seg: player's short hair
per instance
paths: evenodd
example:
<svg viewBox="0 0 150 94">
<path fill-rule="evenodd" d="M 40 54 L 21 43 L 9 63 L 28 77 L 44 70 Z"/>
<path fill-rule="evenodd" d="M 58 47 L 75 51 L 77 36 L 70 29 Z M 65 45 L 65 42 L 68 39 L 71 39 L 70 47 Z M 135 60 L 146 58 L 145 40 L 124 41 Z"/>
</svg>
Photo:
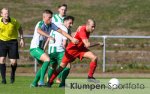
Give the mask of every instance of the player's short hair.
<svg viewBox="0 0 150 94">
<path fill-rule="evenodd" d="M 88 26 L 91 22 L 92 23 L 96 26 L 96 23 L 94 19 L 88 19 L 86 23 Z"/>
<path fill-rule="evenodd" d="M 3 10 L 8 10 L 9 12 L 9 9 L 7 8 L 2 8 L 1 10 L 1 14 Z"/>
<path fill-rule="evenodd" d="M 67 4 L 62 4 L 58 6 L 58 8 L 62 7 L 62 6 L 67 8 Z"/>
<path fill-rule="evenodd" d="M 43 11 L 43 14 L 49 14 L 53 15 L 53 12 L 50 10 L 47 9 Z"/>
<path fill-rule="evenodd" d="M 69 20 L 71 19 L 73 22 L 75 18 L 72 16 L 66 16 L 64 19 L 64 21 Z"/>
</svg>

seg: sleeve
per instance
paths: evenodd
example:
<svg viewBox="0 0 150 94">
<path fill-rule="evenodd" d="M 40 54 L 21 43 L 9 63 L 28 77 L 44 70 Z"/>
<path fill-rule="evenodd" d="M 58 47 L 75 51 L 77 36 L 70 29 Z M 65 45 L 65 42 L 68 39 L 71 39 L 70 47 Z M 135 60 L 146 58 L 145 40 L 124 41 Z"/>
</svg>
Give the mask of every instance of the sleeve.
<svg viewBox="0 0 150 94">
<path fill-rule="evenodd" d="M 67 40 L 67 38 L 63 36 L 63 40 Z"/>
<path fill-rule="evenodd" d="M 52 23 L 54 23 L 57 27 L 56 23 L 57 25 L 57 22 L 55 18 L 55 15 L 53 15 L 52 19 Z"/>
<path fill-rule="evenodd" d="M 41 29 L 42 29 L 43 22 L 41 21 L 37 23 L 37 27 Z"/>
<path fill-rule="evenodd" d="M 52 25 L 52 30 L 57 31 L 59 29 L 54 23 L 50 24 Z"/>
<path fill-rule="evenodd" d="M 82 27 L 79 32 L 79 35 L 81 39 L 88 39 L 86 32 L 86 29 L 83 27 Z"/>
<path fill-rule="evenodd" d="M 63 40 L 67 40 L 68 39 L 64 36 L 63 35 Z M 68 30 L 67 29 L 63 30 L 67 33 L 68 33 Z"/>
<path fill-rule="evenodd" d="M 20 27 L 21 26 L 19 22 L 16 20 L 16 29 L 18 30 Z"/>
<path fill-rule="evenodd" d="M 55 23 L 54 14 L 52 18 L 52 23 Z"/>
<path fill-rule="evenodd" d="M 58 14 L 53 14 L 52 21 L 53 23 L 58 22 L 58 20 L 56 16 Z"/>
<path fill-rule="evenodd" d="M 65 24 L 59 24 L 59 28 L 67 33 L 68 33 L 68 29 L 63 25 Z M 62 39 L 64 40 L 68 40 L 67 39 L 66 37 L 62 35 Z"/>
<path fill-rule="evenodd" d="M 61 23 L 60 24 L 57 20 L 56 22 L 55 14 L 52 18 L 52 23 L 56 25 L 58 28 L 59 26 Z"/>
</svg>

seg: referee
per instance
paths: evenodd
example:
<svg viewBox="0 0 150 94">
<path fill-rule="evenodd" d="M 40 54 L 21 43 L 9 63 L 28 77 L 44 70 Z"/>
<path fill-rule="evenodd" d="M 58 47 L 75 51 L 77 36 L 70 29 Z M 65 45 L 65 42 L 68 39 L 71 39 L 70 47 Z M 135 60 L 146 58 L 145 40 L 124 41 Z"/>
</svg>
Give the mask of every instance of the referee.
<svg viewBox="0 0 150 94">
<path fill-rule="evenodd" d="M 18 39 L 18 31 L 20 35 L 20 46 L 22 47 L 24 46 L 23 33 L 21 26 L 16 19 L 9 16 L 9 10 L 7 8 L 3 8 L 1 11 L 1 16 L 3 17 L 0 17 L 0 68 L 2 79 L 2 84 L 6 84 L 6 67 L 5 63 L 7 54 L 9 59 L 10 59 L 11 67 L 10 83 L 14 83 L 15 79 L 15 73 L 17 66 L 17 59 L 19 59 L 18 44 L 17 37 Z"/>
</svg>

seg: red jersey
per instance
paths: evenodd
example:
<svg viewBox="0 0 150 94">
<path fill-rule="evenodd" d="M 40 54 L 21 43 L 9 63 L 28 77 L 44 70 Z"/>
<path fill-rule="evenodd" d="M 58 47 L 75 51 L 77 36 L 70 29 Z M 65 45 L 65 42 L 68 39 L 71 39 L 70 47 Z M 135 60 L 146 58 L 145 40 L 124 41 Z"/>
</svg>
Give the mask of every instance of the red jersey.
<svg viewBox="0 0 150 94">
<path fill-rule="evenodd" d="M 84 48 L 84 44 L 82 40 L 84 39 L 88 39 L 90 35 L 90 34 L 91 33 L 86 31 L 86 26 L 85 25 L 81 26 L 81 27 L 78 31 L 77 30 L 75 35 L 74 38 L 78 39 L 79 43 L 78 44 L 74 44 L 71 42 L 68 44 L 67 49 L 74 47 L 78 47 L 76 48 L 80 49 Z"/>
</svg>

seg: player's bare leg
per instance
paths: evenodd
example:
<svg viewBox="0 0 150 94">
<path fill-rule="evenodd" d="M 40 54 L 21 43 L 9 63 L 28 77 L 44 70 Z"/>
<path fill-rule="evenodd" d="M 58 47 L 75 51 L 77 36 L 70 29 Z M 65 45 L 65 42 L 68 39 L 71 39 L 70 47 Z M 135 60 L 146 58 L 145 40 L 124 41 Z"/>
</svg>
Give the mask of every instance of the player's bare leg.
<svg viewBox="0 0 150 94">
<path fill-rule="evenodd" d="M 60 78 L 62 77 L 57 77 L 56 79 L 56 83 L 59 84 L 61 83 L 61 79 Z M 62 74 L 61 73 L 61 75 L 62 75 Z"/>
</svg>

